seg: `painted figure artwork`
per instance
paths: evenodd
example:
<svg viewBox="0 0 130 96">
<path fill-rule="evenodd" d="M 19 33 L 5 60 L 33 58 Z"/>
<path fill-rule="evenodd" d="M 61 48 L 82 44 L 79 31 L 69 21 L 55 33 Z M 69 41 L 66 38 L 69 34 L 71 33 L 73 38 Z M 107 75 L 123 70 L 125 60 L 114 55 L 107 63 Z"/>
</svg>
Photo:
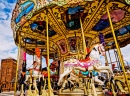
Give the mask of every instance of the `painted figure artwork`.
<svg viewBox="0 0 130 96">
<path fill-rule="evenodd" d="M 125 11 L 121 9 L 116 9 L 118 10 L 114 10 L 110 12 L 110 13 L 112 20 L 113 23 L 116 23 L 123 19 L 125 15 Z M 108 19 L 108 17 L 107 13 L 105 14 L 100 18 L 102 19 L 105 20 L 103 19 Z"/>
<path fill-rule="evenodd" d="M 62 40 L 57 41 L 57 45 L 59 46 L 61 53 L 62 54 L 66 54 L 67 52 L 67 48 L 66 43 L 64 39 L 60 39 Z"/>
<path fill-rule="evenodd" d="M 22 18 L 23 17 L 27 15 L 32 11 L 34 7 L 34 3 L 30 1 L 26 1 L 28 2 L 24 2 L 23 5 L 22 3 L 19 9 L 19 14 L 18 12 L 16 19 L 15 17 L 15 22 L 16 24 L 20 22 Z M 15 11 L 17 11 L 16 9 Z"/>
<path fill-rule="evenodd" d="M 75 37 L 71 37 L 69 38 L 68 38 L 70 50 L 72 52 L 76 52 L 76 38 Z"/>
<path fill-rule="evenodd" d="M 107 13 L 105 14 L 104 14 L 98 22 L 93 28 L 93 30 L 97 31 L 101 31 L 106 28 L 110 26 Z M 125 13 L 127 13 L 125 11 L 121 9 L 116 9 L 118 10 L 114 10 L 110 12 L 111 18 L 113 23 L 116 23 L 120 21 L 125 17 Z"/>
</svg>

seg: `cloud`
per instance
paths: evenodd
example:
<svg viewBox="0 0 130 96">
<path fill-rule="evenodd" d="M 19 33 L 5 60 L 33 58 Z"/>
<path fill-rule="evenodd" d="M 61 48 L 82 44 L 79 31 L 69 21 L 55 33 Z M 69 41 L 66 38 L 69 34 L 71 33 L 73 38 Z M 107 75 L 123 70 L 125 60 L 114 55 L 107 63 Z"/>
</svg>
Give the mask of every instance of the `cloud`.
<svg viewBox="0 0 130 96">
<path fill-rule="evenodd" d="M 4 12 L 0 12 L 0 20 L 8 20 L 9 16 L 10 15 Z"/>
<path fill-rule="evenodd" d="M 12 11 L 14 7 L 15 3 L 13 4 L 12 2 L 11 4 L 9 3 L 5 0 L 0 0 L 0 30 L 1 28 L 0 33 L 0 55 L 1 53 L 0 58 L 0 60 L 3 59 L 10 57 L 14 57 L 12 58 L 17 59 L 17 46 L 15 45 L 13 37 L 13 33 L 10 25 L 11 21 Z"/>
<path fill-rule="evenodd" d="M 5 58 L 11 57 L 17 60 L 18 51 L 18 47 L 16 46 L 14 41 L 13 34 L 10 24 L 11 24 L 11 20 L 12 12 L 15 6 L 15 4 L 17 0 L 0 0 L 0 30 L 1 28 L 0 33 L 0 60 L 3 59 L 7 59 Z M 31 55 L 27 55 L 27 67 L 30 67 L 32 65 L 33 61 L 33 56 Z M 46 67 L 45 58 L 43 58 L 42 61 L 42 67 Z M 50 60 L 50 64 L 52 61 L 53 60 Z"/>
<path fill-rule="evenodd" d="M 10 15 L 14 7 L 15 3 L 9 3 L 5 0 L 0 0 L 0 20 L 9 20 L 10 19 L 9 15 Z"/>
</svg>

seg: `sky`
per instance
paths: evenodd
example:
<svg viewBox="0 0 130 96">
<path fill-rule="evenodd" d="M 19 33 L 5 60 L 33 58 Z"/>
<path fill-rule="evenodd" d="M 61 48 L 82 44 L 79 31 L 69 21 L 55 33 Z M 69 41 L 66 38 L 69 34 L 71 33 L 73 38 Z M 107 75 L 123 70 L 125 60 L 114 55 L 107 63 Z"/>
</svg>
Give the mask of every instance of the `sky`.
<svg viewBox="0 0 130 96">
<path fill-rule="evenodd" d="M 17 55 L 18 51 L 17 46 L 15 44 L 13 37 L 13 33 L 11 27 L 11 20 L 12 12 L 14 8 L 15 4 L 17 0 L 0 0 L 0 62 L 1 60 L 1 59 L 5 59 L 9 57 L 11 57 L 15 59 L 17 59 Z M 130 43 L 129 45 L 125 46 L 127 47 L 121 48 L 121 51 L 123 55 L 124 60 L 128 61 L 129 63 L 130 61 Z M 32 58 L 34 57 L 27 55 L 27 66 L 29 67 L 32 63 Z M 112 61 L 115 61 L 115 58 L 113 50 L 111 50 L 110 53 L 111 53 Z M 104 58 L 105 57 L 101 57 L 101 62 L 104 63 L 105 63 Z M 43 68 L 45 65 L 45 61 L 43 58 Z M 110 59 L 108 57 L 108 59 L 110 63 Z"/>
<path fill-rule="evenodd" d="M 17 60 L 18 49 L 14 41 L 13 36 L 13 32 L 11 28 L 11 24 L 12 12 L 15 6 L 17 0 L 0 0 L 0 62 L 1 60 L 1 59 L 5 59 L 9 57 L 11 57 Z M 32 65 L 33 61 L 33 56 L 27 55 L 27 67 L 30 67 Z M 43 67 L 47 66 L 45 64 L 45 60 L 43 57 Z"/>
</svg>

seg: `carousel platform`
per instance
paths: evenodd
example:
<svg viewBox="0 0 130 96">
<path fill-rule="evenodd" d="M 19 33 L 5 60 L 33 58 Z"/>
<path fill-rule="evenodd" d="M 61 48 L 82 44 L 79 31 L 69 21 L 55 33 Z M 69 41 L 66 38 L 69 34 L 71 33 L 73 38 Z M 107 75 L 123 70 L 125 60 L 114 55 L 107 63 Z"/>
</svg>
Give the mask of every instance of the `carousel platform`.
<svg viewBox="0 0 130 96">
<path fill-rule="evenodd" d="M 58 95 L 61 96 L 83 96 L 84 95 L 84 91 L 79 89 L 75 89 L 72 91 L 71 91 L 68 89 L 64 90 L 63 91 L 63 92 Z"/>
<path fill-rule="evenodd" d="M 72 91 L 71 92 L 68 88 L 67 90 L 63 90 L 63 92 L 57 96 L 85 96 L 84 93 L 84 91 L 80 89 L 75 89 Z M 97 96 L 104 96 L 103 92 L 97 92 Z M 93 94 L 91 95 L 93 96 Z"/>
</svg>

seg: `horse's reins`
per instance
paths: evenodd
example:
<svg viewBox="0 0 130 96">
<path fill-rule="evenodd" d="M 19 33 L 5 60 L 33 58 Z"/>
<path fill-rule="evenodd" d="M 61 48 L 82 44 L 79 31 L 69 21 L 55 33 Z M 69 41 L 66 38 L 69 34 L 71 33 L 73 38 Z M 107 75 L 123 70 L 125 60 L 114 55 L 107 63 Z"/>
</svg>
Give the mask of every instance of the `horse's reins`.
<svg viewBox="0 0 130 96">
<path fill-rule="evenodd" d="M 27 69 L 31 67 L 33 64 L 31 66 L 27 68 Z"/>
<path fill-rule="evenodd" d="M 38 65 L 38 64 L 33 68 L 34 70 Z M 31 66 L 27 68 L 27 69 L 31 67 L 33 64 Z"/>
</svg>

